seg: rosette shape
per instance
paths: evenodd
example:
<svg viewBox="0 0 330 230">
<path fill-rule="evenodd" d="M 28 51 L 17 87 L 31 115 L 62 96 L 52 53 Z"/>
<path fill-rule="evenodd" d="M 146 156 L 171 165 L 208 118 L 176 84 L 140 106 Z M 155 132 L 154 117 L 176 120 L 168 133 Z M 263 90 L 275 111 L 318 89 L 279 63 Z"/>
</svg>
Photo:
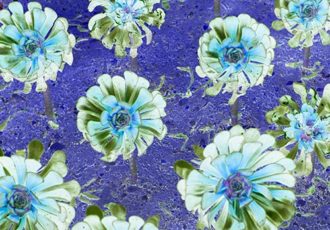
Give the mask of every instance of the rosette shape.
<svg viewBox="0 0 330 230">
<path fill-rule="evenodd" d="M 201 161 L 198 164 L 197 168 L 184 161 L 178 161 L 175 165 L 175 169 L 179 176 L 182 177 L 177 186 L 186 207 L 190 211 L 199 213 L 199 226 L 206 227 L 210 229 L 229 229 L 233 230 L 246 229 L 277 229 L 283 222 L 291 219 L 295 212 L 295 195 L 291 189 L 295 184 L 295 179 L 291 173 L 295 166 L 294 162 L 290 159 L 286 158 L 282 152 L 271 148 L 276 141 L 272 136 L 265 134 L 261 135 L 257 129 L 249 129 L 245 130 L 240 126 L 235 126 L 229 131 L 223 131 L 216 135 L 213 143 L 209 144 L 199 156 Z"/>
<path fill-rule="evenodd" d="M 0 157 L 0 229 L 33 230 L 42 230 L 46 229 L 53 230 L 67 230 L 75 215 L 75 210 L 70 204 L 80 193 L 80 185 L 75 181 L 64 182 L 63 179 L 67 173 L 67 167 L 65 163 L 66 157 L 64 153 L 60 151 L 55 152 L 52 157 L 44 167 L 40 163 L 40 158 L 43 152 L 43 145 L 37 140 L 30 142 L 27 154 L 23 151 L 17 151 L 16 155 L 9 157 L 2 155 Z"/>
<path fill-rule="evenodd" d="M 314 152 L 325 169 L 330 166 L 330 160 L 325 157 L 330 151 L 330 84 L 325 86 L 322 97 L 319 96 L 315 89 L 311 89 L 307 90 L 304 84 L 294 83 L 293 88 L 295 92 L 301 97 L 301 103 L 298 103 L 288 95 L 282 96 L 279 101 L 280 105 L 267 113 L 266 116 L 267 121 L 271 124 L 276 124 L 277 130 L 270 131 L 271 134 L 277 138 L 277 147 L 288 149 L 288 157 L 292 159 L 297 159 L 297 166 L 296 171 L 298 175 L 309 175 L 313 168 L 312 159 L 312 155 Z"/>
<path fill-rule="evenodd" d="M 264 79 L 267 75 L 272 75 L 273 69 L 272 61 L 274 57 L 274 49 L 277 42 L 270 35 L 269 29 L 263 24 L 259 23 L 248 15 L 242 14 L 237 17 L 232 16 L 224 18 L 217 18 L 210 22 L 210 31 L 206 33 L 200 38 L 198 51 L 199 65 L 196 69 L 197 74 L 201 77 L 208 77 L 213 83 L 213 87 L 208 88 L 205 92 L 209 95 L 217 95 L 220 91 L 233 93 L 229 103 L 233 104 L 238 97 L 245 94 L 247 89 L 253 86 L 258 85 L 263 83 Z"/>
<path fill-rule="evenodd" d="M 78 112 L 77 122 L 78 128 L 83 134 L 85 139 L 89 141 L 95 150 L 101 152 L 105 155 L 102 160 L 110 162 L 115 161 L 119 155 L 123 155 L 123 159 L 129 159 L 133 151 L 137 148 L 139 156 L 146 152 L 147 147 L 151 145 L 155 137 L 161 140 L 165 137 L 167 130 L 166 126 L 162 123 L 162 118 L 166 115 L 164 109 L 167 104 L 159 91 L 149 92 L 149 82 L 145 78 L 139 77 L 133 72 L 125 71 L 124 77 L 118 76 L 101 75 L 98 79 L 98 86 L 93 86 L 87 91 L 86 96 L 79 99 L 77 105 Z"/>
<path fill-rule="evenodd" d="M 137 216 L 130 216 L 126 221 L 126 210 L 123 206 L 113 203 L 107 205 L 111 214 L 112 215 L 104 215 L 103 211 L 96 206 L 90 206 L 87 210 L 87 215 L 83 221 L 76 224 L 72 229 L 73 230 L 132 230 L 158 230 L 159 220 L 159 216 L 154 216 L 150 217 L 146 222 L 141 218 Z"/>
<path fill-rule="evenodd" d="M 275 15 L 280 20 L 274 21 L 272 25 L 274 29 L 279 30 L 285 28 L 294 35 L 289 41 L 289 45 L 292 47 L 296 47 L 300 46 L 305 47 L 312 47 L 314 38 L 318 34 L 320 34 L 321 40 L 324 45 L 330 45 L 330 36 L 327 32 L 330 27 L 330 8 L 328 0 L 275 0 Z"/>
<path fill-rule="evenodd" d="M 6 81 L 11 81 L 14 79 L 25 83 L 29 89 L 31 84 L 35 82 L 37 83 L 36 91 L 45 91 L 47 88 L 46 80 L 51 80 L 55 81 L 57 76 L 58 71 L 62 71 L 66 63 L 71 65 L 73 60 L 72 49 L 75 44 L 75 37 L 68 33 L 68 21 L 64 18 L 58 18 L 56 12 L 47 7 L 43 10 L 41 5 L 36 2 L 32 2 L 28 3 L 28 9 L 25 13 L 21 3 L 17 2 L 13 2 L 9 4 L 8 9 L 4 9 L 0 11 L 0 68 L 1 74 Z"/>
<path fill-rule="evenodd" d="M 143 38 L 146 37 L 147 44 L 150 44 L 152 39 L 152 31 L 146 26 L 148 25 L 160 27 L 165 22 L 165 14 L 163 10 L 159 8 L 153 11 L 154 4 L 160 3 L 160 0 L 91 0 L 88 9 L 91 13 L 96 7 L 101 6 L 104 8 L 104 12 L 97 14 L 90 19 L 88 27 L 91 32 L 91 36 L 96 39 L 101 40 L 103 44 L 106 48 L 111 49 L 115 46 L 115 55 L 121 57 L 126 56 L 126 48 L 130 48 L 130 54 L 133 58 L 137 56 L 137 48 L 143 44 Z"/>
</svg>

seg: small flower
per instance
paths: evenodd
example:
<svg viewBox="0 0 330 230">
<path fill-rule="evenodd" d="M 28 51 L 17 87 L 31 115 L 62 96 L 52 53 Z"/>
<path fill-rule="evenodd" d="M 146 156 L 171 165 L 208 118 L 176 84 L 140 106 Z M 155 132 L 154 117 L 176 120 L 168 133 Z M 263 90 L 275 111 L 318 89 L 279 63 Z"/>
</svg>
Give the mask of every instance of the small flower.
<svg viewBox="0 0 330 230">
<path fill-rule="evenodd" d="M 201 161 L 198 169 L 184 161 L 178 161 L 175 166 L 176 172 L 184 179 L 180 180 L 177 187 L 188 210 L 193 212 L 197 211 L 199 215 L 200 223 L 204 226 L 211 229 L 230 229 L 234 230 L 243 229 L 277 229 L 283 222 L 291 219 L 295 212 L 295 194 L 289 189 L 295 185 L 295 179 L 290 172 L 295 168 L 294 162 L 290 159 L 286 158 L 282 152 L 270 149 L 276 141 L 273 137 L 265 134 L 261 135 L 257 129 L 251 129 L 245 130 L 240 126 L 235 126 L 229 131 L 223 131 L 216 135 L 213 143 L 207 145 L 201 157 Z"/>
<path fill-rule="evenodd" d="M 147 40 L 147 44 L 150 44 L 152 37 L 152 33 L 146 24 L 159 27 L 165 22 L 165 14 L 163 10 L 159 8 L 153 11 L 153 5 L 160 2 L 160 0 L 91 0 L 88 10 L 91 12 L 98 6 L 102 6 L 104 8 L 104 12 L 97 14 L 91 18 L 88 25 L 91 32 L 91 36 L 96 39 L 101 40 L 104 46 L 111 49 L 115 46 L 115 55 L 121 57 L 126 56 L 125 48 L 130 48 L 130 54 L 133 58 L 137 56 L 137 48 L 142 45 L 144 36 Z M 142 31 L 144 31 L 144 35 Z"/>
<path fill-rule="evenodd" d="M 111 215 L 105 216 L 103 212 L 99 207 L 95 206 L 90 206 L 87 210 L 87 217 L 85 217 L 84 221 L 78 223 L 71 229 L 76 230 L 98 230 L 100 229 L 111 230 L 158 230 L 159 220 L 159 216 L 154 216 L 150 217 L 146 222 L 141 218 L 137 216 L 130 216 L 127 222 L 126 217 L 126 210 L 123 206 L 112 203 L 108 204 Z"/>
<path fill-rule="evenodd" d="M 35 82 L 37 83 L 36 91 L 45 91 L 47 88 L 46 80 L 51 80 L 55 81 L 57 76 L 57 71 L 62 71 L 66 63 L 71 65 L 73 60 L 72 49 L 75 44 L 75 37 L 68 33 L 68 23 L 66 19 L 62 18 L 58 18 L 56 12 L 46 7 L 43 11 L 41 5 L 36 2 L 32 2 L 28 3 L 28 11 L 24 12 L 22 4 L 18 2 L 11 2 L 8 7 L 9 10 L 5 9 L 0 11 L 0 24 L 2 24 L 0 31 L 0 47 L 1 51 L 0 58 L 0 71 L 5 81 L 11 81 L 15 79 L 29 85 Z"/>
<path fill-rule="evenodd" d="M 269 123 L 276 124 L 278 130 L 269 132 L 274 136 L 277 137 L 277 146 L 281 148 L 285 147 L 290 151 L 288 157 L 295 159 L 299 150 L 301 155 L 298 157 L 296 170 L 299 175 L 308 175 L 313 169 L 311 153 L 315 152 L 324 168 L 330 167 L 330 160 L 324 156 L 329 152 L 330 148 L 330 84 L 325 86 L 322 99 L 313 88 L 308 91 L 303 84 L 294 83 L 294 90 L 301 98 L 302 104 L 301 106 L 288 95 L 282 96 L 280 99 L 280 104 L 281 105 L 266 113 L 266 118 Z"/>
<path fill-rule="evenodd" d="M 244 95 L 247 89 L 253 86 L 258 85 L 263 83 L 265 76 L 272 75 L 273 66 L 271 63 L 274 57 L 274 49 L 277 42 L 270 35 L 269 29 L 263 24 L 258 23 L 256 20 L 245 14 L 242 14 L 237 17 L 231 16 L 224 19 L 220 18 L 213 19 L 210 24 L 211 30 L 203 35 L 200 39 L 198 53 L 200 66 L 196 67 L 196 71 L 200 77 L 208 77 L 213 82 L 214 86 L 208 89 L 206 93 L 210 95 L 216 95 L 221 91 L 224 85 L 223 92 L 232 92 L 233 94 L 229 102 L 230 104 L 234 103 L 237 97 Z"/>
<path fill-rule="evenodd" d="M 43 166 L 39 163 L 43 150 L 43 145 L 38 141 L 32 141 L 29 145 L 29 151 L 26 159 L 25 152 L 10 157 L 0 156 L 0 189 L 1 193 L 0 210 L 0 229 L 16 229 L 20 230 L 27 229 L 60 229 L 67 230 L 75 215 L 75 210 L 70 204 L 80 192 L 80 185 L 75 181 L 63 182 L 63 177 L 66 177 L 67 169 L 65 162 L 66 157 L 64 153 L 60 151 L 55 152 L 47 165 Z"/>
<path fill-rule="evenodd" d="M 320 34 L 323 45 L 330 45 L 330 35 L 326 33 L 330 26 L 330 9 L 328 0 L 275 0 L 275 11 L 276 17 L 280 20 L 273 22 L 273 29 L 280 30 L 285 28 L 295 36 L 288 42 L 291 47 L 296 47 L 300 46 L 307 47 L 311 47 L 313 44 L 314 36 Z"/>
<path fill-rule="evenodd" d="M 163 139 L 167 132 L 167 128 L 163 123 L 161 118 L 166 115 L 164 110 L 166 103 L 159 91 L 148 92 L 149 82 L 145 79 L 136 75 L 135 73 L 126 71 L 124 74 L 124 78 L 119 76 L 111 77 L 108 75 L 103 75 L 98 78 L 99 86 L 93 86 L 86 93 L 87 97 L 81 97 L 77 103 L 78 115 L 77 121 L 78 129 L 83 133 L 86 140 L 90 141 L 93 148 L 97 151 L 101 152 L 106 155 L 101 159 L 111 162 L 116 160 L 118 156 L 122 154 L 125 159 L 129 159 L 136 147 L 139 155 L 144 154 L 148 146 L 151 145 L 155 135 L 159 140 Z"/>
</svg>

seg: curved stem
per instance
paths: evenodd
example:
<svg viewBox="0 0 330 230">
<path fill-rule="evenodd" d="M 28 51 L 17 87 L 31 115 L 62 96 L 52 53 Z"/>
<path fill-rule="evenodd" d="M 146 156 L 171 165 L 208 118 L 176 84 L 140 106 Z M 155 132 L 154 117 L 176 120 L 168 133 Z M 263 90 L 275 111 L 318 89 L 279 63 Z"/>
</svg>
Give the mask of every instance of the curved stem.
<svg viewBox="0 0 330 230">
<path fill-rule="evenodd" d="M 133 153 L 130 159 L 129 160 L 131 175 L 131 181 L 134 183 L 138 182 L 137 181 L 137 156 Z"/>
<path fill-rule="evenodd" d="M 239 101 L 238 103 L 239 98 L 238 97 L 232 106 L 231 104 L 231 118 L 232 126 L 234 126 L 238 124 L 239 116 L 238 118 L 239 106 Z"/>
<path fill-rule="evenodd" d="M 220 15 L 220 11 L 221 7 L 220 6 L 220 1 L 222 0 L 214 0 L 214 11 L 215 17 L 221 16 Z"/>
<path fill-rule="evenodd" d="M 303 59 L 303 64 L 302 77 L 306 77 L 308 73 L 308 69 L 310 65 L 311 49 L 310 47 L 307 47 L 303 49 L 304 56 Z"/>
<path fill-rule="evenodd" d="M 44 100 L 45 109 L 45 113 L 48 118 L 53 121 L 55 120 L 55 115 L 53 107 L 52 99 L 51 98 L 50 87 L 48 86 L 46 91 L 43 92 Z"/>
</svg>

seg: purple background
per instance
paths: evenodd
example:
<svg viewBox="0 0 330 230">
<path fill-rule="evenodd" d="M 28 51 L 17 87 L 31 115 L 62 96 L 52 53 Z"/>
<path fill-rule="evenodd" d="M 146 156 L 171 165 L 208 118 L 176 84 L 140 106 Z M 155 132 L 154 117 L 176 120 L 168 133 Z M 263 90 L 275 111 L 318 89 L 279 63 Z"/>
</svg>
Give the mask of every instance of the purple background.
<svg viewBox="0 0 330 230">
<path fill-rule="evenodd" d="M 76 126 L 77 111 L 74 106 L 79 97 L 83 96 L 88 88 L 96 83 L 99 74 L 122 75 L 125 70 L 130 69 L 130 58 L 119 59 L 114 56 L 113 51 L 105 49 L 100 42 L 92 39 L 78 44 L 74 52 L 74 65 L 65 67 L 64 72 L 59 74 L 57 82 L 49 82 L 60 128 L 54 131 L 47 126 L 47 120 L 44 115 L 43 96 L 33 91 L 28 96 L 14 91 L 24 88 L 22 84 L 15 82 L 0 92 L 0 122 L 10 115 L 14 115 L 4 132 L 0 133 L 0 145 L 7 154 L 23 148 L 34 138 L 40 139 L 48 149 L 42 160 L 47 160 L 55 150 L 62 149 L 67 153 L 69 171 L 67 179 L 76 179 L 82 185 L 91 179 L 96 178 L 96 182 L 84 190 L 94 189 L 99 190 L 93 193 L 101 198 L 95 203 L 101 206 L 110 202 L 117 202 L 126 206 L 129 215 L 138 215 L 144 218 L 156 214 L 161 216 L 160 229 L 195 229 L 196 216 L 187 212 L 176 188 L 178 177 L 173 170 L 173 163 L 179 159 L 191 160 L 194 156 L 191 148 L 192 144 L 205 145 L 213 140 L 214 134 L 220 130 L 230 128 L 229 94 L 221 94 L 216 97 L 202 97 L 203 90 L 196 91 L 189 99 L 181 96 L 186 93 L 190 79 L 188 74 L 177 69 L 178 66 L 188 66 L 193 69 L 198 65 L 197 52 L 199 38 L 208 28 L 208 24 L 214 17 L 212 0 L 187 0 L 184 4 L 174 0 L 166 15 L 166 21 L 160 30 L 152 28 L 154 35 L 152 44 L 139 49 L 139 68 L 137 73 L 151 81 L 152 88 L 156 88 L 160 82 L 160 75 L 166 75 L 166 81 L 161 91 L 167 98 L 167 115 L 164 119 L 170 133 L 161 143 L 157 141 L 148 149 L 147 154 L 138 159 L 139 180 L 137 185 L 129 185 L 129 164 L 121 158 L 114 163 L 108 164 L 98 159 L 103 155 L 94 151 L 87 142 L 82 143 L 83 138 Z M 266 78 L 264 85 L 251 88 L 244 97 L 240 98 L 241 124 L 245 127 L 256 127 L 264 131 L 269 128 L 264 117 L 265 112 L 274 107 L 279 97 L 285 94 L 293 95 L 292 82 L 301 80 L 299 70 L 286 68 L 284 63 L 299 61 L 302 56 L 302 50 L 289 48 L 287 42 L 291 35 L 284 30 L 280 32 L 270 30 L 277 41 L 276 55 L 274 60 L 275 68 L 273 76 Z M 290 224 L 289 229 L 330 229 L 330 207 L 329 188 L 325 182 L 317 182 L 315 193 L 308 197 L 297 197 L 297 214 Z M 237 15 L 247 13 L 269 27 L 275 18 L 273 11 L 273 1 L 260 0 L 236 1 L 225 0 L 222 6 L 222 15 Z M 67 18 L 71 24 L 80 24 L 86 29 L 88 20 L 94 14 L 87 11 L 88 0 L 41 0 L 43 5 L 53 8 L 59 15 Z M 325 68 L 318 77 L 307 82 L 308 86 L 315 87 L 321 93 L 325 84 L 330 82 L 329 55 L 330 48 L 321 46 L 319 39 L 312 48 L 312 62 L 320 61 Z M 297 194 L 304 194 L 313 183 L 308 178 L 301 178 L 297 184 Z M 87 205 L 78 201 L 77 212 L 75 222 L 82 220 Z M 316 175 L 328 181 L 330 171 L 324 172 L 317 162 Z M 75 25 L 69 28 L 78 38 L 90 38 L 88 33 L 78 31 Z M 205 79 L 201 79 L 196 76 L 191 91 L 195 90 L 205 83 Z M 172 138 L 179 133 L 190 137 L 185 146 L 183 139 Z M 82 15 L 79 20 L 74 20 L 78 15 Z M 6 85 L 1 79 L 0 86 Z M 4 0 L 6 6 L 10 1 Z"/>
</svg>

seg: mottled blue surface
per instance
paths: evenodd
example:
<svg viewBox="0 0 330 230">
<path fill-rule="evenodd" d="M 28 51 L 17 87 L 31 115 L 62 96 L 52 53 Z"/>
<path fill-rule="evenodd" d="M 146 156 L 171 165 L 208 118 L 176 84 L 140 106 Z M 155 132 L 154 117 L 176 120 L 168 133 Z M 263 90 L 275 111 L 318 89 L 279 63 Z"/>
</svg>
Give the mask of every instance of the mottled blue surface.
<svg viewBox="0 0 330 230">
<path fill-rule="evenodd" d="M 167 98 L 167 115 L 164 119 L 170 134 L 161 143 L 157 141 L 148 149 L 147 154 L 138 159 L 139 185 L 129 186 L 129 163 L 120 159 L 110 165 L 99 160 L 101 154 L 93 151 L 89 144 L 82 141 L 83 137 L 76 127 L 76 113 L 75 104 L 79 97 L 85 95 L 85 91 L 95 83 L 99 74 L 122 75 L 125 70 L 130 69 L 130 58 L 119 59 L 115 58 L 113 52 L 104 48 L 100 42 L 92 39 L 79 43 L 74 51 L 74 64 L 65 68 L 63 73 L 58 75 L 58 81 L 50 84 L 51 91 L 60 127 L 57 131 L 48 127 L 47 120 L 44 115 L 43 96 L 35 92 L 25 95 L 15 91 L 22 89 L 24 85 L 15 82 L 0 92 L 0 122 L 12 114 L 12 119 L 4 132 L 0 133 L 0 145 L 7 154 L 25 147 L 32 138 L 39 138 L 49 148 L 44 158 L 49 158 L 53 151 L 61 149 L 67 153 L 69 170 L 68 178 L 75 178 L 82 185 L 91 179 L 96 178 L 96 182 L 84 190 L 93 189 L 97 190 L 94 194 L 101 198 L 96 203 L 101 206 L 110 202 L 118 202 L 127 207 L 129 215 L 138 215 L 145 218 L 154 214 L 161 215 L 160 229 L 195 229 L 196 216 L 187 212 L 176 188 L 178 178 L 173 169 L 174 162 L 179 159 L 191 160 L 194 156 L 190 145 L 197 144 L 204 146 L 212 140 L 216 131 L 230 127 L 230 110 L 227 104 L 230 94 L 221 94 L 216 97 L 202 97 L 203 90 L 195 91 L 206 81 L 196 77 L 191 89 L 194 93 L 190 98 L 183 98 L 190 81 L 189 74 L 178 70 L 178 66 L 195 68 L 198 63 L 197 52 L 199 38 L 207 29 L 208 22 L 214 18 L 212 0 L 186 0 L 186 2 L 173 1 L 166 15 L 166 21 L 161 30 L 153 29 L 154 37 L 151 45 L 140 47 L 138 60 L 139 66 L 137 73 L 151 81 L 153 89 L 159 86 L 161 75 L 166 75 L 165 85 L 160 89 Z M 264 117 L 265 112 L 277 105 L 277 99 L 284 94 L 294 95 L 292 88 L 292 82 L 301 80 L 299 70 L 286 68 L 285 63 L 301 60 L 302 50 L 288 48 L 287 42 L 291 35 L 284 30 L 280 32 L 270 30 L 278 43 L 274 60 L 275 68 L 273 76 L 266 78 L 264 85 L 251 88 L 244 97 L 240 99 L 241 123 L 244 127 L 257 127 L 264 131 L 269 128 Z M 329 188 L 326 183 L 316 180 L 315 191 L 310 197 L 298 196 L 297 201 L 297 215 L 288 227 L 293 230 L 300 229 L 317 230 L 330 229 L 330 197 Z M 89 38 L 89 34 L 78 31 L 76 24 L 81 24 L 83 28 L 87 28 L 88 19 L 94 14 L 87 12 L 88 0 L 42 0 L 42 4 L 50 7 L 57 11 L 59 15 L 67 18 L 73 26 L 69 29 L 79 38 Z M 274 6 L 272 0 L 239 0 L 235 1 L 225 0 L 222 6 L 222 15 L 238 15 L 246 12 L 268 26 L 275 18 L 273 11 Z M 317 88 L 321 93 L 325 84 L 330 82 L 330 46 L 324 48 L 318 40 L 312 48 L 312 63 L 319 60 L 325 68 L 318 77 L 308 82 L 308 86 Z M 304 194 L 313 184 L 309 178 L 301 178 L 297 184 L 297 194 Z M 78 202 L 75 222 L 83 219 L 87 204 Z M 329 181 L 329 171 L 322 171 L 321 165 L 317 163 L 315 176 L 319 176 L 325 180 Z M 184 146 L 184 139 L 174 138 L 180 132 L 190 137 Z M 10 1 L 4 0 L 6 6 Z M 6 84 L 1 80 L 1 86 Z"/>
</svg>

